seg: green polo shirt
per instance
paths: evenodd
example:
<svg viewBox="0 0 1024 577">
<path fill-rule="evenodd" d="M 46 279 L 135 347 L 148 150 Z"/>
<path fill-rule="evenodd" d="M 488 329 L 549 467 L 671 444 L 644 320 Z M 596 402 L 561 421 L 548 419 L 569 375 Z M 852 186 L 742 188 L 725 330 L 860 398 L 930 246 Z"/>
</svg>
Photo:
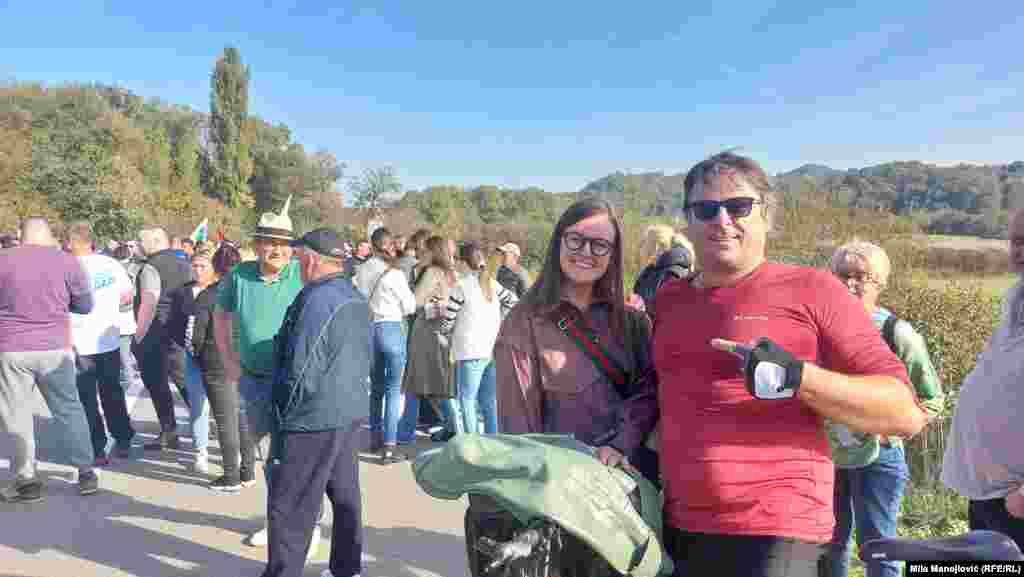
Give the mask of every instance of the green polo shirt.
<svg viewBox="0 0 1024 577">
<path fill-rule="evenodd" d="M 274 366 L 274 338 L 282 323 L 288 308 L 303 286 L 298 262 L 292 259 L 280 272 L 277 277 L 268 281 L 260 276 L 258 261 L 249 261 L 238 264 L 222 281 L 218 292 L 217 309 L 235 314 L 241 367 L 244 373 L 259 377 L 271 377 Z"/>
</svg>

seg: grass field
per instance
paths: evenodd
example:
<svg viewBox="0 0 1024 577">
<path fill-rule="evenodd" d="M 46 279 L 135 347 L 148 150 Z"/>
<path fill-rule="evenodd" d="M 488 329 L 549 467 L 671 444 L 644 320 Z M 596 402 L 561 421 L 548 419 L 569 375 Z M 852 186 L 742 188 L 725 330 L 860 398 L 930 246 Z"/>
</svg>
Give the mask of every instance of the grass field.
<svg viewBox="0 0 1024 577">
<path fill-rule="evenodd" d="M 922 240 L 926 239 L 930 246 L 955 249 L 982 250 L 992 250 L 1007 251 L 1009 246 L 1006 239 L 990 239 L 971 236 L 947 235 L 925 235 Z"/>
<path fill-rule="evenodd" d="M 942 277 L 930 278 L 928 281 L 929 285 L 935 288 L 941 288 L 954 281 L 981 286 L 986 292 L 996 296 L 1002 296 L 1020 278 L 1016 275 L 1010 274 L 1005 275 L 991 276 L 986 276 Z"/>
</svg>

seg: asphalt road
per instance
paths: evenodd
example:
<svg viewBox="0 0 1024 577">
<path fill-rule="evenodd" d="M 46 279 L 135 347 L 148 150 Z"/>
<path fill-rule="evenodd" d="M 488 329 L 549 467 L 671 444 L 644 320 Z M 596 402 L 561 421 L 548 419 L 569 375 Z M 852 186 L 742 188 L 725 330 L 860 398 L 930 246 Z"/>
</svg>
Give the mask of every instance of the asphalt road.
<svg viewBox="0 0 1024 577">
<path fill-rule="evenodd" d="M 0 504 L 0 577 L 99 577 L 260 576 L 264 566 L 267 550 L 246 545 L 246 535 L 262 526 L 266 495 L 260 470 L 257 485 L 232 496 L 215 493 L 204 487 L 208 478 L 191 470 L 191 443 L 184 443 L 182 450 L 158 454 L 148 453 L 132 460 L 117 460 L 100 472 L 100 493 L 86 497 L 78 496 L 74 470 L 63 463 L 60 437 L 56 433 L 41 397 L 37 394 L 35 412 L 40 474 L 45 482 L 45 502 L 29 505 Z M 462 577 L 468 575 L 462 527 L 466 501 L 442 501 L 429 497 L 416 485 L 408 463 L 383 466 L 368 454 L 360 455 L 364 514 L 364 577 Z M 143 391 L 130 399 L 138 444 L 155 436 L 158 426 L 151 403 Z M 328 518 L 318 556 L 307 564 L 305 576 L 319 576 L 326 566 L 329 549 L 330 522 Z M 0 482 L 7 484 L 12 476 L 8 459 L 14 453 L 11 437 L 0 433 Z M 219 474 L 219 450 L 211 440 L 211 473 Z M 179 425 L 185 423 L 186 409 L 178 406 Z M 422 451 L 431 444 L 426 440 L 417 448 Z"/>
</svg>

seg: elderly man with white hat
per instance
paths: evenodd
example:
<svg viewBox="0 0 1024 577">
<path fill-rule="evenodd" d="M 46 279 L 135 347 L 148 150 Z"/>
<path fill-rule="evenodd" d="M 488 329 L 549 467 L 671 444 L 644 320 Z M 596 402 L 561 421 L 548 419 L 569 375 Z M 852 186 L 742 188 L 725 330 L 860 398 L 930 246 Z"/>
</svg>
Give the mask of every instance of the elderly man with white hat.
<svg viewBox="0 0 1024 577">
<path fill-rule="evenodd" d="M 293 259 L 293 250 L 289 244 L 294 238 L 292 222 L 288 215 L 290 196 L 280 214 L 264 213 L 252 235 L 257 260 L 240 263 L 221 281 L 214 318 L 215 341 L 225 364 L 226 379 L 238 382 L 240 399 L 240 447 L 241 457 L 240 476 L 243 487 L 256 483 L 254 473 L 256 452 L 267 437 L 273 438 L 272 390 L 274 363 L 274 338 L 281 326 L 287 310 L 303 286 L 299 263 Z M 250 545 L 266 546 L 268 533 L 265 527 L 250 537 Z M 264 476 L 269 489 L 271 482 L 269 471 L 270 455 L 261 455 L 264 465 Z M 313 537 L 310 551 L 315 551 L 319 540 L 318 531 Z M 237 326 L 238 348 L 233 336 Z"/>
<path fill-rule="evenodd" d="M 530 285 L 530 281 L 526 271 L 520 264 L 521 252 L 517 244 L 509 242 L 496 249 L 503 255 L 503 263 L 497 270 L 496 278 L 501 285 L 521 299 Z"/>
</svg>

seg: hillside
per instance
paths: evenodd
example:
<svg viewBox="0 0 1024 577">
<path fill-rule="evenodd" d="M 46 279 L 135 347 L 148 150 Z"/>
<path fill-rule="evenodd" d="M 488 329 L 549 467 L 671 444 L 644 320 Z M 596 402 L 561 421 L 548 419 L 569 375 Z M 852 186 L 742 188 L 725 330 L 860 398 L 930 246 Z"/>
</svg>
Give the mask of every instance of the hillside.
<svg viewBox="0 0 1024 577">
<path fill-rule="evenodd" d="M 61 223 L 80 218 L 92 221 L 100 238 L 129 238 L 143 224 L 163 224 L 174 234 L 188 233 L 202 218 L 210 218 L 211 231 L 221 228 L 234 238 L 264 210 L 279 209 L 287 196 L 293 193 L 293 218 L 297 223 L 326 221 L 341 204 L 335 188 L 342 170 L 334 155 L 324 150 L 308 155 L 301 145 L 292 141 L 288 126 L 270 124 L 253 115 L 245 119 L 242 138 L 248 149 L 244 165 L 246 188 L 242 205 L 228 209 L 224 193 L 211 177 L 214 154 L 210 114 L 140 96 L 115 86 L 66 84 L 50 87 L 32 83 L 16 83 L 0 86 L 0 230 L 10 230 L 27 214 L 44 214 Z"/>
<path fill-rule="evenodd" d="M 808 164 L 789 172 L 776 175 L 776 185 L 784 195 L 817 198 L 829 204 L 889 212 L 912 217 L 925 230 L 938 234 L 961 234 L 994 237 L 1005 235 L 1005 213 L 1013 202 L 1024 202 L 1024 160 L 1004 165 L 962 165 L 947 167 L 915 162 L 893 162 L 857 169 L 842 171 L 822 165 Z M 589 183 L 579 191 L 578 196 L 598 195 L 622 207 L 627 201 L 653 214 L 678 215 L 681 208 L 681 193 L 684 174 L 668 175 L 657 173 L 626 174 L 618 172 Z"/>
</svg>

